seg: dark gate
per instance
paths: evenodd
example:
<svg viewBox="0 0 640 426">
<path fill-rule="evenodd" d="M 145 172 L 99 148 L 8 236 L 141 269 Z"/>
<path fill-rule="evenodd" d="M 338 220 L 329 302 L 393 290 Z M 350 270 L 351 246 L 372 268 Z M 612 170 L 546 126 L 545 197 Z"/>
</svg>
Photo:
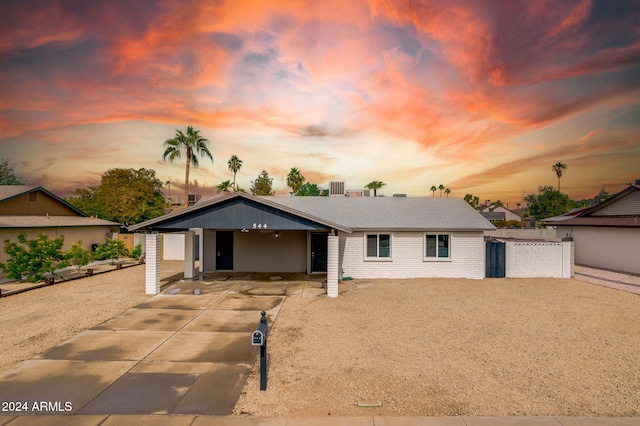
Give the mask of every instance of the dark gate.
<svg viewBox="0 0 640 426">
<path fill-rule="evenodd" d="M 504 278 L 506 274 L 505 272 L 506 244 L 501 242 L 486 241 L 486 250 L 485 263 L 486 267 L 485 276 L 488 278 Z"/>
<path fill-rule="evenodd" d="M 311 272 L 327 272 L 327 252 L 328 246 L 327 233 L 311 233 Z"/>
</svg>

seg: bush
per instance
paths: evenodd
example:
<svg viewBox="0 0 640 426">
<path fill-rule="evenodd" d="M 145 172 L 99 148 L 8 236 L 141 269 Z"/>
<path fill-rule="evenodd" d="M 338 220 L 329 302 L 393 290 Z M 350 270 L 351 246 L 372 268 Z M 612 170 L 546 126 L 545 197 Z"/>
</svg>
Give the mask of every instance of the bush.
<svg viewBox="0 0 640 426">
<path fill-rule="evenodd" d="M 111 265 L 121 258 L 129 256 L 129 252 L 125 246 L 124 242 L 117 240 L 113 239 L 109 239 L 106 244 L 100 245 L 97 249 L 95 253 L 95 258 L 100 259 L 107 259 L 111 261 Z"/>
<path fill-rule="evenodd" d="M 70 264 L 74 266 L 78 269 L 89 264 L 93 258 L 92 253 L 88 250 L 82 247 L 82 240 L 74 242 L 67 253 L 67 258 Z"/>
<path fill-rule="evenodd" d="M 19 280 L 24 278 L 31 282 L 38 282 L 44 279 L 46 274 L 50 274 L 54 276 L 57 269 L 63 268 L 69 265 L 66 254 L 61 250 L 64 243 L 64 235 L 54 239 L 50 239 L 46 234 L 40 233 L 38 238 L 28 240 L 25 234 L 18 234 L 18 243 L 5 240 L 4 250 L 10 257 L 6 264 L 0 262 L 0 267 L 9 278 Z"/>
<path fill-rule="evenodd" d="M 132 252 L 131 250 L 130 257 L 133 258 L 135 260 L 139 260 L 142 254 L 142 246 L 141 244 L 137 244 L 134 248 Z"/>
</svg>

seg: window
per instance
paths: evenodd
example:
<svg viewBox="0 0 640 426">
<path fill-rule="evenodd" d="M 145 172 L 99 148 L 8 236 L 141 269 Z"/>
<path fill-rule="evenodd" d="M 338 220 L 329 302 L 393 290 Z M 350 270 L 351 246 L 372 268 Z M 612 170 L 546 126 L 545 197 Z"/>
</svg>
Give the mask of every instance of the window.
<svg viewBox="0 0 640 426">
<path fill-rule="evenodd" d="M 366 234 L 366 258 L 391 258 L 391 234 Z"/>
<path fill-rule="evenodd" d="M 425 248 L 425 258 L 429 259 L 438 258 L 450 258 L 450 235 L 446 234 L 429 234 L 425 236 L 426 245 Z"/>
</svg>

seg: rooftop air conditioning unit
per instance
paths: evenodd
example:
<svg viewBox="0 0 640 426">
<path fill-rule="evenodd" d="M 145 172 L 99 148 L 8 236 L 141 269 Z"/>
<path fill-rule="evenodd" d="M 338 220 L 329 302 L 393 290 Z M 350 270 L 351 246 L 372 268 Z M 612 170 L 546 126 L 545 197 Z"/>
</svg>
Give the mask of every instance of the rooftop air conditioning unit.
<svg viewBox="0 0 640 426">
<path fill-rule="evenodd" d="M 329 184 L 329 195 L 332 196 L 345 196 L 346 192 L 345 191 L 345 181 L 330 181 Z"/>
</svg>

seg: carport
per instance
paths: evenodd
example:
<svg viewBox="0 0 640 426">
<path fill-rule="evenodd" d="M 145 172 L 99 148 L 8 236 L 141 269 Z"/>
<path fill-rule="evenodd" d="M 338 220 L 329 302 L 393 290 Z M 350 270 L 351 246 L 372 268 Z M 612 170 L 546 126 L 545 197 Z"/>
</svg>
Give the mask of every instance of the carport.
<svg viewBox="0 0 640 426">
<path fill-rule="evenodd" d="M 158 294 L 160 290 L 160 233 L 185 233 L 185 256 L 184 278 L 195 278 L 195 231 L 202 235 L 201 272 L 223 271 L 236 272 L 305 273 L 309 274 L 318 273 L 327 274 L 327 295 L 335 298 L 338 294 L 338 231 L 352 232 L 347 228 L 270 201 L 268 197 L 257 197 L 238 192 L 205 201 L 189 208 L 174 212 L 130 227 L 131 231 L 146 233 L 146 264 L 146 294 Z"/>
</svg>

